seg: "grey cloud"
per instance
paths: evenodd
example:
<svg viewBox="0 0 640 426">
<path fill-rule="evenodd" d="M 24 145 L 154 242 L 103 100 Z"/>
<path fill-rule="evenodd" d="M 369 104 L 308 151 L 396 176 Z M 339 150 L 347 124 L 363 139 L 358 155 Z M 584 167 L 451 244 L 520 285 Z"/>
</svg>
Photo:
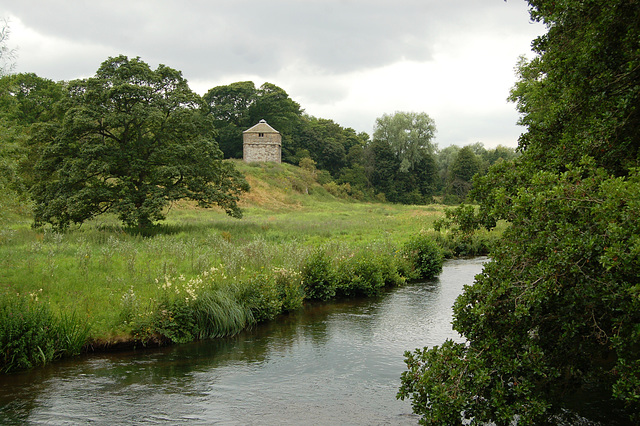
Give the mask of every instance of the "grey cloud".
<svg viewBox="0 0 640 426">
<path fill-rule="evenodd" d="M 47 35 L 55 35 L 79 42 L 106 44 L 119 53 L 132 52 L 149 62 L 162 63 L 186 71 L 194 78 L 216 78 L 222 75 L 236 73 L 257 73 L 269 76 L 296 60 L 327 73 L 342 73 L 381 66 L 401 60 L 425 61 L 431 58 L 434 41 L 443 36 L 441 27 L 447 22 L 447 31 L 479 30 L 508 15 L 508 6 L 503 2 L 479 2 L 475 0 L 364 1 L 334 0 L 310 1 L 285 0 L 269 1 L 134 1 L 78 2 L 64 0 L 44 1 L 22 0 L 8 6 L 0 3 L 0 7 L 17 16 L 27 25 Z"/>
</svg>

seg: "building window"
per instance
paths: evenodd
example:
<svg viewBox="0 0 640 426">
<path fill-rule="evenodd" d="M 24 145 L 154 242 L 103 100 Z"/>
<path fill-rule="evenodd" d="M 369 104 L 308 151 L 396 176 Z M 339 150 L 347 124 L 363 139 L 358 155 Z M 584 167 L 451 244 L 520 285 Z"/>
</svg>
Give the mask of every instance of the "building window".
<svg viewBox="0 0 640 426">
<path fill-rule="evenodd" d="M 261 138 L 264 137 L 264 133 L 260 133 L 257 135 Z"/>
</svg>

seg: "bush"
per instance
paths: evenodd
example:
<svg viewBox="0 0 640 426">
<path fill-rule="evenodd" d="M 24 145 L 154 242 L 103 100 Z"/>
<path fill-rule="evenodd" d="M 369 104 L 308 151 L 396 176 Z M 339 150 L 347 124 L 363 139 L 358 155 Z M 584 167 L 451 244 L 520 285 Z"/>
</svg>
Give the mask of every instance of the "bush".
<svg viewBox="0 0 640 426">
<path fill-rule="evenodd" d="M 371 256 L 365 252 L 360 252 L 351 256 L 341 263 L 339 268 L 338 279 L 337 294 L 342 297 L 365 296 L 370 296 L 377 295 L 384 286 L 385 282 L 380 265 L 376 261 L 375 256 Z"/>
<path fill-rule="evenodd" d="M 479 230 L 469 234 L 464 234 L 448 232 L 436 233 L 435 238 L 436 242 L 441 248 L 445 257 L 474 256 L 481 256 L 488 255 L 492 247 L 499 241 L 500 233 L 496 231 Z"/>
<path fill-rule="evenodd" d="M 320 249 L 313 253 L 302 267 L 302 280 L 304 284 L 305 294 L 307 299 L 327 300 L 335 296 L 336 292 L 336 274 L 331 261 L 324 250 Z"/>
<path fill-rule="evenodd" d="M 442 270 L 444 258 L 443 253 L 434 240 L 428 235 L 421 233 L 405 244 L 403 252 L 413 267 L 412 273 L 410 278 L 415 279 L 431 279 L 437 276 Z"/>
<path fill-rule="evenodd" d="M 368 297 L 378 295 L 385 286 L 396 286 L 404 284 L 406 280 L 399 272 L 396 260 L 393 256 L 379 249 L 368 247 L 368 248 L 352 255 L 345 259 L 339 266 L 337 295 L 345 297 L 362 296 Z"/>
<path fill-rule="evenodd" d="M 242 284 L 245 286 L 243 298 L 250 309 L 256 321 L 259 322 L 270 320 L 274 318 L 282 312 L 283 302 L 275 278 L 269 274 L 256 274 Z"/>
<path fill-rule="evenodd" d="M 293 311 L 302 307 L 305 295 L 301 274 L 295 271 L 291 271 L 284 268 L 274 268 L 273 273 L 275 278 L 276 286 L 282 300 L 282 312 L 288 312 Z"/>
</svg>

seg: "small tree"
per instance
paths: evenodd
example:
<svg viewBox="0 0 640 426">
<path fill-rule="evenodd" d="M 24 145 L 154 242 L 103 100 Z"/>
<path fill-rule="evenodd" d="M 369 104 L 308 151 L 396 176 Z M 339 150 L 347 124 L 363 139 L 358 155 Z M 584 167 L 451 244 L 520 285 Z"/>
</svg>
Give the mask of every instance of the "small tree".
<svg viewBox="0 0 640 426">
<path fill-rule="evenodd" d="M 63 106 L 66 113 L 62 122 L 40 126 L 37 137 L 44 145 L 42 156 L 36 166 L 36 183 L 31 191 L 35 202 L 35 225 L 49 223 L 62 228 L 72 223 L 81 223 L 101 213 L 114 212 L 126 225 L 144 227 L 164 218 L 163 209 L 171 202 L 182 199 L 193 199 L 202 207 L 221 206 L 230 216 L 241 217 L 241 212 L 236 203 L 241 192 L 248 190 L 248 185 L 232 164 L 222 162 L 222 154 L 213 138 L 213 128 L 201 109 L 201 99 L 190 90 L 180 72 L 161 65 L 154 71 L 141 60 L 121 56 L 104 61 L 94 77 L 69 83 Z"/>
</svg>

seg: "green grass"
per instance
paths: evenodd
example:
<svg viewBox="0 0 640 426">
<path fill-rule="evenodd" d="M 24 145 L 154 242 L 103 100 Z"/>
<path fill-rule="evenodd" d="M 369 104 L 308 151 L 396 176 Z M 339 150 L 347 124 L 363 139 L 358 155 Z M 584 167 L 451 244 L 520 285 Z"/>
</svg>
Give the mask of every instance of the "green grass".
<svg viewBox="0 0 640 426">
<path fill-rule="evenodd" d="M 221 212 L 202 210 L 172 210 L 166 222 L 148 236 L 124 232 L 111 217 L 103 217 L 63 234 L 50 231 L 36 231 L 18 223 L 11 232 L 5 232 L 0 249 L 0 268 L 3 272 L 1 286 L 22 294 L 39 292 L 41 299 L 48 301 L 55 312 L 74 308 L 89 319 L 96 335 L 104 336 L 113 331 L 116 320 L 114 313 L 120 309 L 122 296 L 133 286 L 140 299 L 149 300 L 157 297 L 156 280 L 166 275 L 192 277 L 213 267 L 223 267 L 230 276 L 243 277 L 250 272 L 273 267 L 296 268 L 312 249 L 327 244 L 341 245 L 355 249 L 379 240 L 399 245 L 421 229 L 429 228 L 435 215 L 425 207 L 414 207 L 349 203 L 331 201 L 279 212 L 249 208 L 242 220 L 228 218 Z"/>
<path fill-rule="evenodd" d="M 300 276 L 314 253 L 320 250 L 332 263 L 336 275 L 335 291 L 340 295 L 375 294 L 381 284 L 396 284 L 403 279 L 399 274 L 409 270 L 396 258 L 404 245 L 418 234 L 432 228 L 435 220 L 443 216 L 443 205 L 411 206 L 357 202 L 333 197 L 305 171 L 294 166 L 269 164 L 249 165 L 236 163 L 252 184 L 252 191 L 243 199 L 244 219 L 234 219 L 215 209 L 199 209 L 184 201 L 170 209 L 164 222 L 144 232 L 124 229 L 113 216 L 105 215 L 62 233 L 47 229 L 32 230 L 28 215 L 11 216 L 0 232 L 0 292 L 38 301 L 59 318 L 74 318 L 89 325 L 89 338 L 106 342 L 160 333 L 175 342 L 235 333 L 252 321 L 272 319 L 275 315 L 300 307 L 307 291 Z M 357 264 L 339 259 L 361 259 Z M 371 278 L 364 277 L 363 270 L 370 270 Z"/>
</svg>

